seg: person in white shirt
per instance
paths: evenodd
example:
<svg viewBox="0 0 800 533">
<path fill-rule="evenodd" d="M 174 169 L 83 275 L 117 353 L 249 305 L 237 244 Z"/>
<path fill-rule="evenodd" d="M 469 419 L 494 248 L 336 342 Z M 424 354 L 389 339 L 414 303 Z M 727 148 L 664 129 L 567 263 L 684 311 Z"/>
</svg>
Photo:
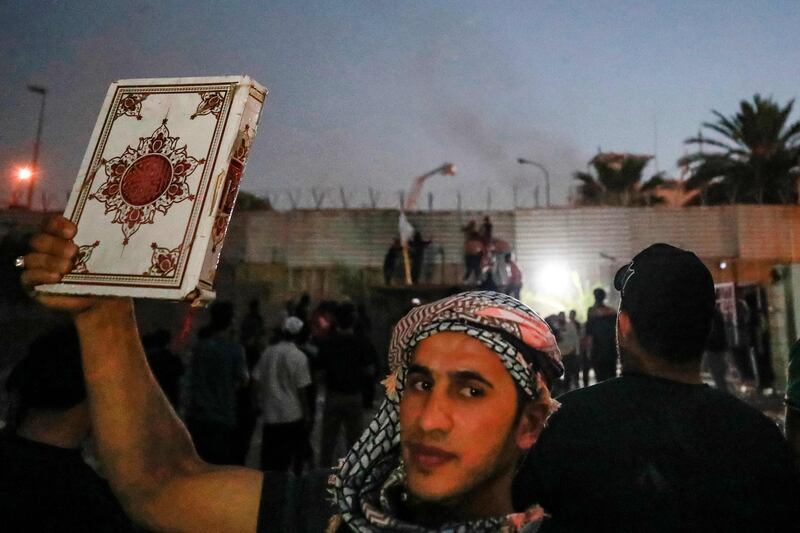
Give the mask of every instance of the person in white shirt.
<svg viewBox="0 0 800 533">
<path fill-rule="evenodd" d="M 261 459 L 261 469 L 267 471 L 286 471 L 293 466 L 296 473 L 301 471 L 308 447 L 308 436 L 312 422 L 308 400 L 307 388 L 312 384 L 307 356 L 296 346 L 295 342 L 303 327 L 303 323 L 298 317 L 287 317 L 282 323 L 279 342 L 266 348 L 254 369 L 253 376 L 255 382 L 256 404 L 260 407 L 263 424 Z"/>
</svg>

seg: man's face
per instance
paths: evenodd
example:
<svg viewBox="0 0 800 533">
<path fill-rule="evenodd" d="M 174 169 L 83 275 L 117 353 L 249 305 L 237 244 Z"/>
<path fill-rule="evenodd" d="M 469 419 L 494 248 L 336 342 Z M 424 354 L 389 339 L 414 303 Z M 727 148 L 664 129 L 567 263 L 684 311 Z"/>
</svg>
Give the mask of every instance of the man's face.
<svg viewBox="0 0 800 533">
<path fill-rule="evenodd" d="M 514 423 L 517 407 L 517 394 L 513 380 L 497 355 L 479 341 L 462 333 L 441 332 L 421 341 L 417 348 L 407 376 L 405 389 L 400 404 L 400 417 L 402 456 L 406 466 L 407 486 L 412 495 L 424 501 L 441 503 L 485 489 L 505 476 L 513 477 L 513 469 L 520 452 L 518 445 L 518 425 Z"/>
</svg>

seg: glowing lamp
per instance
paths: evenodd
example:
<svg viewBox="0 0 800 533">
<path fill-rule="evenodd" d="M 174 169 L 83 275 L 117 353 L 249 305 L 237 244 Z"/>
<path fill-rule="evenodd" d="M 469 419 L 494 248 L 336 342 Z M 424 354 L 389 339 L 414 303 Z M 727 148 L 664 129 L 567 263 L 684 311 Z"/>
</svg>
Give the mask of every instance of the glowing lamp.
<svg viewBox="0 0 800 533">
<path fill-rule="evenodd" d="M 536 286 L 539 292 L 543 294 L 559 297 L 563 297 L 568 295 L 571 289 L 570 270 L 568 266 L 562 263 L 550 263 L 542 266 L 536 274 L 535 279 Z"/>
<path fill-rule="evenodd" d="M 455 175 L 457 171 L 457 166 L 454 164 L 450 163 L 446 163 L 441 167 L 441 171 L 442 175 L 449 176 L 453 176 Z"/>
<path fill-rule="evenodd" d="M 21 181 L 27 181 L 31 179 L 33 175 L 32 170 L 28 167 L 22 167 L 17 170 L 17 179 Z"/>
</svg>

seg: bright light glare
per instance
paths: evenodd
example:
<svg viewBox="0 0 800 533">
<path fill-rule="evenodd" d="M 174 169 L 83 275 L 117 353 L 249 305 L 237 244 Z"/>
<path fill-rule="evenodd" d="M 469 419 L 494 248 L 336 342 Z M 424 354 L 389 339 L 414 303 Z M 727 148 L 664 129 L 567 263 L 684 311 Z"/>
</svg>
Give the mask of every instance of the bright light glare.
<svg viewBox="0 0 800 533">
<path fill-rule="evenodd" d="M 719 264 L 720 269 L 724 269 L 723 270 L 727 268 L 727 262 L 723 261 Z"/>
<path fill-rule="evenodd" d="M 17 176 L 20 181 L 25 181 L 29 180 L 32 176 L 33 174 L 32 170 L 28 167 L 21 167 L 23 168 L 19 168 L 17 172 Z"/>
<path fill-rule="evenodd" d="M 565 264 L 559 263 L 550 263 L 544 265 L 538 269 L 535 279 L 538 292 L 545 294 L 556 296 L 568 296 L 571 288 L 570 270 Z"/>
</svg>

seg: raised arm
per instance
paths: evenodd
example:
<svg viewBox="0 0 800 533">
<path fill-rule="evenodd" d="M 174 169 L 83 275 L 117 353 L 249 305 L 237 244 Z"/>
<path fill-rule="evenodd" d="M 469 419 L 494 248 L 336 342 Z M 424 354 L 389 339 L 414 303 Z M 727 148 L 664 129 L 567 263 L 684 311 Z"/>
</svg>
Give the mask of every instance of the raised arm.
<svg viewBox="0 0 800 533">
<path fill-rule="evenodd" d="M 112 487 L 130 516 L 150 529 L 172 531 L 255 532 L 262 481 L 261 472 L 242 468 L 210 465 L 198 458 L 188 433 L 150 372 L 139 338 L 132 301 L 127 299 L 69 297 L 40 295 L 39 300 L 47 306 L 72 312 L 80 337 L 85 376 L 95 439 Z M 70 241 L 76 229 L 68 220 L 58 217 L 48 221 L 43 233 L 31 239 L 32 252 L 25 256 L 26 269 L 21 277 L 27 287 L 56 281 L 70 269 L 77 247 Z"/>
</svg>

